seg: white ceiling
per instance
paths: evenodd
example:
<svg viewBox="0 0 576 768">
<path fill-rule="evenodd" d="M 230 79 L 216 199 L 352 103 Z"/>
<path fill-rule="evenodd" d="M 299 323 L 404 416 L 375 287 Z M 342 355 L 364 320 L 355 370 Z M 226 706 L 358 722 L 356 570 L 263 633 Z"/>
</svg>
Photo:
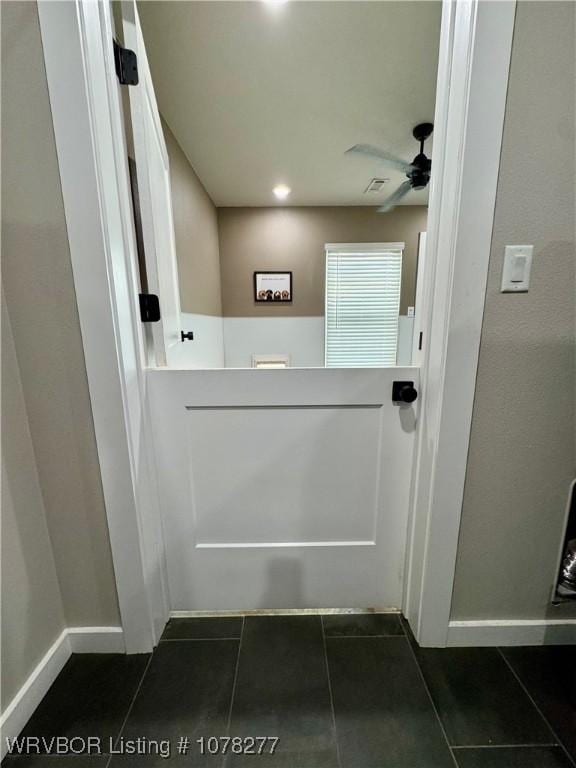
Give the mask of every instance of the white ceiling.
<svg viewBox="0 0 576 768">
<path fill-rule="evenodd" d="M 415 123 L 433 120 L 440 19 L 440 2 L 343 1 L 267 3 L 262 1 L 180 2 L 165 0 L 140 2 L 139 10 L 160 109 L 216 206 L 263 206 L 275 203 L 271 189 L 280 182 L 292 187 L 289 205 L 376 205 L 392 192 L 405 178 L 372 159 L 344 155 L 345 150 L 356 143 L 375 143 L 411 161 L 418 147 L 410 133 Z M 363 193 L 372 177 L 390 177 L 380 193 Z M 405 204 L 426 204 L 427 191 L 408 194 Z"/>
</svg>

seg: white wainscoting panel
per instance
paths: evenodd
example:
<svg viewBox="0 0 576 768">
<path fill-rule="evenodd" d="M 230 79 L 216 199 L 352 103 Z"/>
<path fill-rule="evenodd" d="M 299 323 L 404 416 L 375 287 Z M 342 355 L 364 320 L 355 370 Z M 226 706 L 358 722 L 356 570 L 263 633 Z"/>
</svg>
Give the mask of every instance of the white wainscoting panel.
<svg viewBox="0 0 576 768">
<path fill-rule="evenodd" d="M 399 319 L 397 354 L 397 366 L 408 366 L 412 365 L 412 353 L 413 339 L 414 317 L 400 315 Z"/>
<path fill-rule="evenodd" d="M 252 354 L 285 354 L 290 356 L 290 367 L 301 368 L 324 367 L 325 358 L 324 317 L 223 317 L 224 333 L 225 365 L 228 368 L 247 368 L 252 367 Z M 399 316 L 399 325 L 397 366 L 410 366 L 413 328 L 413 317 Z"/>
<path fill-rule="evenodd" d="M 194 331 L 194 340 L 181 342 L 173 352 L 174 365 L 171 367 L 202 369 L 216 369 L 224 367 L 224 329 L 222 317 L 201 314 L 181 313 L 182 331 Z"/>
<path fill-rule="evenodd" d="M 289 354 L 291 367 L 311 368 L 324 366 L 324 317 L 224 317 L 224 334 L 225 364 L 227 368 L 247 368 L 252 367 L 252 354 Z"/>
</svg>

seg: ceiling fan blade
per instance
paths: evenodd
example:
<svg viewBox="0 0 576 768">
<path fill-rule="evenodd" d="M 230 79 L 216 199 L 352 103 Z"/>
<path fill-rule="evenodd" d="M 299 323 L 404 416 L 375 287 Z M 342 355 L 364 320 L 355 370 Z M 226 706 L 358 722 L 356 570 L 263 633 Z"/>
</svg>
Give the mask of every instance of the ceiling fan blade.
<svg viewBox="0 0 576 768">
<path fill-rule="evenodd" d="M 391 194 L 377 210 L 380 213 L 388 212 L 395 207 L 398 203 L 411 189 L 411 182 L 408 180 L 401 184 L 395 192 Z"/>
<path fill-rule="evenodd" d="M 403 172 L 407 173 L 414 167 L 409 163 L 387 151 L 371 145 L 365 144 L 357 144 L 346 151 L 346 154 L 352 153 L 365 155 L 381 161 L 390 167 Z"/>
</svg>

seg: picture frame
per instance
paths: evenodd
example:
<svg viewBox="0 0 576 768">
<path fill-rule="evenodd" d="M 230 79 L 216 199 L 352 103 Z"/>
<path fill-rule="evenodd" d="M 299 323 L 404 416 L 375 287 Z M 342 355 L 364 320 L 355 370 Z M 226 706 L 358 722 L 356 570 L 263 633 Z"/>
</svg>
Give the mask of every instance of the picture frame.
<svg viewBox="0 0 576 768">
<path fill-rule="evenodd" d="M 274 304 L 291 303 L 293 298 L 292 279 L 292 271 L 254 271 L 254 299 L 256 303 L 270 303 Z"/>
</svg>

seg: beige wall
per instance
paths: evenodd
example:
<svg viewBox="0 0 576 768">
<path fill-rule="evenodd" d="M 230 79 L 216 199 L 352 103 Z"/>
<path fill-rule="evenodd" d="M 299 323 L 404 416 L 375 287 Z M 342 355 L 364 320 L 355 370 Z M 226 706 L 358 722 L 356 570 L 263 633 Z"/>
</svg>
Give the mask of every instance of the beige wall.
<svg viewBox="0 0 576 768">
<path fill-rule="evenodd" d="M 170 162 L 171 184 L 175 235 L 180 285 L 181 309 L 185 312 L 218 316 L 222 314 L 217 214 L 215 206 L 205 190 L 167 124 L 163 120 L 163 126 Z"/>
<path fill-rule="evenodd" d="M 400 206 L 388 214 L 379 214 L 371 207 L 222 208 L 218 208 L 222 285 L 223 315 L 231 317 L 260 316 L 324 316 L 325 294 L 324 278 L 325 266 L 324 245 L 329 242 L 391 242 L 404 241 L 406 245 L 402 279 L 401 313 L 405 314 L 408 306 L 414 303 L 418 234 L 426 229 L 427 208 L 423 206 Z M 274 306 L 254 303 L 253 286 L 253 271 L 268 270 L 293 270 L 293 301 L 291 305 Z"/>
<path fill-rule="evenodd" d="M 41 45 L 36 2 L 2 3 L 2 277 L 10 317 L 39 479 L 62 597 L 66 622 L 70 626 L 119 625 L 117 599 L 82 346 Z M 18 519 L 21 509 L 15 507 L 14 513 Z M 29 642 L 19 635 L 18 642 Z"/>
<path fill-rule="evenodd" d="M 10 323 L 3 297 L 1 318 L 2 370 L 2 495 L 1 554 L 2 604 L 1 621 L 2 669 L 1 702 L 2 710 L 9 703 L 42 657 L 64 628 L 64 613 L 46 520 L 45 512 L 36 465 Z"/>
<path fill-rule="evenodd" d="M 555 571 L 569 482 L 576 475 L 574 394 L 575 390 L 575 232 L 574 97 L 575 90 L 574 5 L 570 3 L 523 2 L 518 4 L 479 366 L 453 605 L 453 619 L 496 619 L 558 617 L 564 611 L 547 607 Z M 499 293 L 504 245 L 531 242 L 535 247 L 530 293 L 517 295 Z M 576 604 L 564 610 L 576 616 Z"/>
</svg>

